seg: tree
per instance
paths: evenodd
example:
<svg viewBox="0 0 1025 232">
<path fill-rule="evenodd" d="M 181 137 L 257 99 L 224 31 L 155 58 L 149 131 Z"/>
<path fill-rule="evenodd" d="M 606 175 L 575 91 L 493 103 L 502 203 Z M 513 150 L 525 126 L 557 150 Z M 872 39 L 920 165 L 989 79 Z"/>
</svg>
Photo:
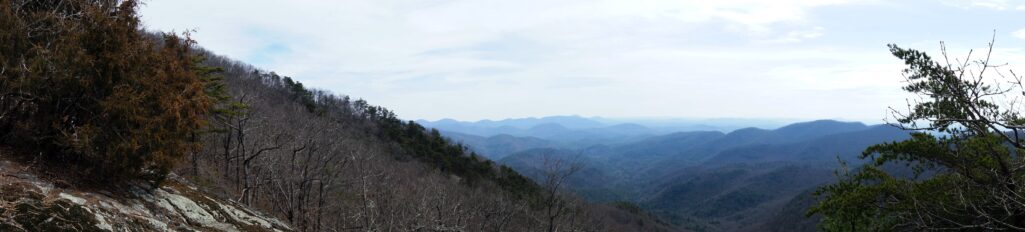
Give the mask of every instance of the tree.
<svg viewBox="0 0 1025 232">
<path fill-rule="evenodd" d="M 98 1 L 76 0 L 51 1 L 1 0 L 0 5 L 0 36 L 4 41 L 0 46 L 0 88 L 0 121 L 2 144 L 28 151 L 55 164 L 69 164 L 97 181 L 142 178 L 159 182 L 187 152 L 195 150 L 199 144 L 190 135 L 205 125 L 205 119 L 211 100 L 205 93 L 206 85 L 196 68 L 191 51 L 193 43 L 189 38 L 168 34 L 155 38 L 142 33 L 136 13 L 137 1 Z"/>
<path fill-rule="evenodd" d="M 194 71 L 205 85 L 204 92 L 211 102 L 206 121 L 209 122 L 211 118 L 220 118 L 226 115 L 236 114 L 235 109 L 239 108 L 229 102 L 231 98 L 227 91 L 227 87 L 223 81 L 224 77 L 220 75 L 224 70 L 219 67 L 207 66 L 203 64 L 208 58 L 204 55 L 194 55 L 193 62 Z M 194 143 L 198 143 L 201 136 L 207 133 L 224 133 L 224 130 L 208 124 L 202 131 L 193 131 L 190 137 L 190 141 Z M 197 149 L 190 152 L 189 156 L 190 168 L 189 170 L 193 176 L 198 176 L 198 165 L 201 149 Z"/>
<path fill-rule="evenodd" d="M 565 186 L 571 177 L 584 167 L 581 163 L 553 157 L 546 153 L 541 156 L 542 168 L 541 185 L 544 191 L 542 206 L 545 213 L 544 221 L 547 228 L 546 231 L 553 232 L 559 230 L 559 220 L 568 213 L 572 205 L 569 201 L 574 199 L 565 195 Z"/>
<path fill-rule="evenodd" d="M 987 53 L 981 59 L 973 60 L 971 51 L 965 61 L 950 61 L 942 42 L 943 64 L 922 52 L 889 45 L 891 53 L 908 65 L 904 72 L 908 84 L 903 89 L 916 95 L 919 99 L 909 103 L 906 111 L 893 110 L 897 126 L 915 132 L 909 140 L 874 145 L 865 150 L 861 157 L 872 161 L 857 171 L 848 171 L 845 165 L 838 173 L 841 178 L 838 183 L 822 187 L 816 193 L 822 200 L 810 210 L 808 214 L 821 214 L 825 217 L 819 226 L 825 231 L 961 230 L 1025 230 L 1025 161 L 1021 155 L 1025 146 L 1021 137 L 1025 124 L 1019 99 L 1025 94 L 1021 78 L 1005 66 L 991 63 L 990 58 L 994 47 L 991 40 Z"/>
</svg>

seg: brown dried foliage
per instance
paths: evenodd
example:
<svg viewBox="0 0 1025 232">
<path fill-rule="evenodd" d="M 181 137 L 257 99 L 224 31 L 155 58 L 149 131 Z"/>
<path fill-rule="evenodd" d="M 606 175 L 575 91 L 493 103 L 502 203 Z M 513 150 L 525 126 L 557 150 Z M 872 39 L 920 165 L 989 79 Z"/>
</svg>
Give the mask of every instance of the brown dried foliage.
<svg viewBox="0 0 1025 232">
<path fill-rule="evenodd" d="M 67 164 L 96 181 L 113 182 L 139 178 L 158 181 L 189 151 L 199 146 L 188 137 L 205 124 L 204 118 L 211 101 L 204 93 L 204 82 L 194 71 L 191 52 L 192 40 L 168 34 L 159 39 L 150 38 L 141 30 L 136 12 L 137 2 L 131 1 L 52 0 L 48 1 L 0 0 L 0 60 L 0 142 L 29 152 L 52 163 Z"/>
</svg>

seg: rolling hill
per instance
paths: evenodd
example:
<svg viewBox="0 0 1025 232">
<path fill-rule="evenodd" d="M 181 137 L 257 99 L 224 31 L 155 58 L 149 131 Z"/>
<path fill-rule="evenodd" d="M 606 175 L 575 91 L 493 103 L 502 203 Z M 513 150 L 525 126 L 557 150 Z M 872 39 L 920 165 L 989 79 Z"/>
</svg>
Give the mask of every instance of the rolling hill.
<svg viewBox="0 0 1025 232">
<path fill-rule="evenodd" d="M 531 178 L 540 178 L 541 159 L 559 159 L 580 164 L 585 167 L 567 183 L 580 195 L 593 201 L 604 202 L 626 201 L 633 202 L 689 230 L 761 230 L 767 228 L 795 228 L 777 224 L 784 222 L 811 225 L 807 218 L 790 215 L 782 220 L 776 212 L 794 202 L 807 202 L 801 196 L 817 186 L 836 180 L 832 174 L 841 159 L 856 165 L 862 162 L 857 158 L 866 147 L 875 144 L 909 138 L 908 132 L 886 125 L 869 126 L 856 122 L 842 122 L 828 119 L 790 124 L 776 129 L 745 128 L 726 133 L 715 131 L 699 131 L 679 132 L 641 138 L 636 140 L 594 144 L 583 148 L 568 146 L 542 138 L 501 135 L 494 140 L 484 137 L 476 137 L 478 141 L 506 141 L 493 144 L 474 142 L 465 142 L 472 150 L 489 151 L 499 148 L 508 148 L 512 144 L 532 144 L 536 146 L 515 146 L 519 149 L 502 149 L 498 160 Z"/>
</svg>

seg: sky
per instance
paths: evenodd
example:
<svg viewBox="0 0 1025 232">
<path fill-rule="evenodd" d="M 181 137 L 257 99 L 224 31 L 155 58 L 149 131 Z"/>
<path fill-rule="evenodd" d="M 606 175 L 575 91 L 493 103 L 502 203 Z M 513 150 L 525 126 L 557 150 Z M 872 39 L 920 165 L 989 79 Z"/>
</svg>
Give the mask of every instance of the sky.
<svg viewBox="0 0 1025 232">
<path fill-rule="evenodd" d="M 401 118 L 435 120 L 445 118 L 464 120 L 498 119 L 556 115 L 574 115 L 612 117 L 845 119 L 877 122 L 889 116 L 888 107 L 904 107 L 911 96 L 903 91 L 902 62 L 889 54 L 886 45 L 891 43 L 939 55 L 940 41 L 944 41 L 951 58 L 964 58 L 971 49 L 984 49 L 995 36 L 993 63 L 1007 63 L 1006 68 L 1025 70 L 1025 0 L 907 0 L 893 1 L 871 0 L 514 0 L 217 0 L 147 0 L 141 8 L 143 23 L 150 30 L 188 32 L 205 49 L 299 80 L 307 86 L 364 99 L 395 111 Z"/>
</svg>

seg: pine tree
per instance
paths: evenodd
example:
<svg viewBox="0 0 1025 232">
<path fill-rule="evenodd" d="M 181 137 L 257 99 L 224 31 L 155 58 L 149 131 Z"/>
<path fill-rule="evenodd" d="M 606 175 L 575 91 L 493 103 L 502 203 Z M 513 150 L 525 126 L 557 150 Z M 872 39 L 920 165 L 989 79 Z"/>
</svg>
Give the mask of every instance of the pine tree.
<svg viewBox="0 0 1025 232">
<path fill-rule="evenodd" d="M 961 230 L 987 231 L 998 230 L 1025 230 L 1025 159 L 1019 154 L 1025 154 L 1025 139 L 1021 138 L 1025 121 L 1017 105 L 1004 103 L 1019 97 L 1024 89 L 1020 77 L 1011 72 L 1003 72 L 1001 67 L 992 65 L 988 56 L 974 62 L 942 64 L 924 53 L 891 45 L 890 52 L 905 62 L 908 85 L 903 89 L 921 97 L 909 107 L 907 112 L 895 112 L 899 126 L 915 132 L 909 140 L 875 145 L 864 151 L 862 158 L 871 160 L 870 164 L 853 171 L 846 170 L 846 164 L 839 172 L 840 182 L 820 188 L 815 194 L 823 198 L 810 212 L 824 215 L 820 228 L 827 231 L 894 231 Z M 911 174 L 896 174 L 902 169 Z"/>
</svg>

